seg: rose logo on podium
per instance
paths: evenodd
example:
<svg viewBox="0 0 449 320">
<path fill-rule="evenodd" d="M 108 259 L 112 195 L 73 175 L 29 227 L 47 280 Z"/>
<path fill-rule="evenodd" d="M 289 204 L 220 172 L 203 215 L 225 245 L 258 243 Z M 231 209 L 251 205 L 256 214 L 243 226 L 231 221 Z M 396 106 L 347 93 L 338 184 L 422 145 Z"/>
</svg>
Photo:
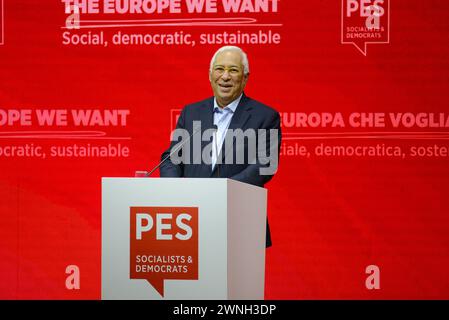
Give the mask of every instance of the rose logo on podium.
<svg viewBox="0 0 449 320">
<path fill-rule="evenodd" d="M 130 207 L 130 279 L 146 279 L 163 298 L 164 295 L 164 280 L 198 280 L 198 207 Z"/>
<path fill-rule="evenodd" d="M 353 44 L 365 57 L 367 53 L 367 44 L 382 44 L 389 43 L 390 21 L 390 0 L 342 0 L 341 44 Z"/>
</svg>

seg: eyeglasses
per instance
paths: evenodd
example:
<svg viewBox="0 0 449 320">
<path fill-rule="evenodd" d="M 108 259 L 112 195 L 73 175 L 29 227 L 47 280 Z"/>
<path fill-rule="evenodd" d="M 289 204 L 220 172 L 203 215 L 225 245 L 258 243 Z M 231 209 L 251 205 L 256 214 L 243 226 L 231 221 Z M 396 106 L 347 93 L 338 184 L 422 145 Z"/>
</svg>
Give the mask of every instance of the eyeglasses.
<svg viewBox="0 0 449 320">
<path fill-rule="evenodd" d="M 237 67 L 226 67 L 218 65 L 213 68 L 213 72 L 216 74 L 221 76 L 222 75 L 227 71 L 232 76 L 236 76 L 240 74 L 241 72 L 241 70 Z"/>
</svg>

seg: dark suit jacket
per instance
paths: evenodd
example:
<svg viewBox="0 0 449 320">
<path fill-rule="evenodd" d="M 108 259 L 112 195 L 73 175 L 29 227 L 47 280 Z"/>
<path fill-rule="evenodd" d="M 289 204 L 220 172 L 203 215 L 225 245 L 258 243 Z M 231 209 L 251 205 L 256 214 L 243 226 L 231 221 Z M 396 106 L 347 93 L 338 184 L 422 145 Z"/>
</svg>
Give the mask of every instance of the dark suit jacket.
<svg viewBox="0 0 449 320">
<path fill-rule="evenodd" d="M 215 165 L 214 170 L 212 170 L 212 166 L 203 163 L 199 164 L 193 164 L 193 158 L 195 155 L 193 151 L 193 146 L 190 147 L 190 158 L 189 164 L 182 163 L 177 165 L 173 164 L 169 159 L 160 165 L 160 173 L 161 177 L 198 177 L 211 178 L 215 177 L 228 178 L 262 187 L 274 176 L 272 175 L 260 175 L 259 168 L 268 166 L 258 162 L 252 164 L 246 156 L 243 164 L 226 164 L 224 159 L 229 151 L 233 154 L 233 159 L 236 159 L 236 146 L 234 145 L 233 150 L 226 150 L 226 143 L 224 143 L 218 158 L 222 158 L 222 164 Z M 233 116 L 228 129 L 236 129 L 240 128 L 244 131 L 248 129 L 278 129 L 278 147 L 276 151 L 279 155 L 281 139 L 280 122 L 280 117 L 277 111 L 265 105 L 250 98 L 243 94 L 239 104 Z M 212 97 L 205 100 L 192 104 L 186 106 L 182 111 L 177 124 L 177 128 L 185 129 L 191 134 L 194 132 L 193 121 L 201 121 L 201 132 L 196 132 L 193 136 L 202 134 L 205 130 L 213 128 L 213 116 L 214 98 Z M 169 148 L 162 155 L 162 159 L 168 156 L 173 148 L 179 141 L 172 141 Z M 268 222 L 267 220 L 267 236 L 266 243 L 267 247 L 271 246 L 271 237 Z M 270 154 L 269 136 L 267 133 L 267 154 Z M 206 145 L 211 143 L 212 139 L 209 141 L 203 141 L 201 151 Z M 246 140 L 243 147 L 247 148 Z"/>
</svg>

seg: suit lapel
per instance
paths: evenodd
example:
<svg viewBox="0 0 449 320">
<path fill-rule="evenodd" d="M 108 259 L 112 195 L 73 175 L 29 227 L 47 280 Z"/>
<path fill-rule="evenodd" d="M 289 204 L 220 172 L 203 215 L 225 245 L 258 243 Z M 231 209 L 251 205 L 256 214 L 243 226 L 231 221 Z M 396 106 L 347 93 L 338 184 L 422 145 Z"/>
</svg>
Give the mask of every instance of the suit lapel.
<svg viewBox="0 0 449 320">
<path fill-rule="evenodd" d="M 231 120 L 231 122 L 228 128 L 229 129 L 235 129 L 239 128 L 244 129 L 244 126 L 250 116 L 250 112 L 249 111 L 252 107 L 251 108 L 248 104 L 248 99 L 245 94 L 243 94 L 241 99 Z"/>
<path fill-rule="evenodd" d="M 235 130 L 236 129 L 241 129 L 245 132 L 245 125 L 251 115 L 249 111 L 253 108 L 248 104 L 249 98 L 243 93 L 242 97 L 239 103 L 231 120 L 228 130 L 231 129 Z M 221 163 L 223 163 L 223 158 L 226 154 L 226 152 L 231 152 L 231 150 L 225 150 L 226 143 L 224 142 L 217 159 L 221 159 Z M 217 164 L 212 172 L 211 171 L 211 176 L 215 175 L 214 174 L 217 169 Z M 212 102 L 212 111 L 213 109 L 213 100 Z M 212 115 L 212 122 L 213 120 L 213 113 Z"/>
<path fill-rule="evenodd" d="M 202 134 L 205 130 L 209 129 L 213 127 L 213 102 L 214 100 L 215 99 L 211 98 L 207 100 L 206 101 L 201 108 L 203 108 L 200 113 L 200 118 L 202 129 L 201 127 Z"/>
<path fill-rule="evenodd" d="M 205 102 L 201 107 L 200 113 L 201 129 L 201 137 L 203 137 L 203 133 L 207 130 L 213 128 L 213 118 L 214 98 L 212 97 Z M 203 165 L 201 168 L 202 174 L 200 175 L 206 177 L 211 175 L 212 171 L 212 165 Z M 208 141 L 201 141 L 201 150 L 203 150 L 208 144 L 212 143 L 212 139 Z"/>
</svg>

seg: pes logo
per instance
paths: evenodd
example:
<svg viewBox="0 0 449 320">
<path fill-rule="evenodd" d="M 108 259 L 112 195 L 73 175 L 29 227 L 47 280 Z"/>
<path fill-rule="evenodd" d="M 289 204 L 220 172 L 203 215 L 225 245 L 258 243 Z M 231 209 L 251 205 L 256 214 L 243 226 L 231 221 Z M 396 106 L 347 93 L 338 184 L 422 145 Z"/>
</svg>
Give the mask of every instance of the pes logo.
<svg viewBox="0 0 449 320">
<path fill-rule="evenodd" d="M 198 280 L 198 207 L 130 207 L 130 279 L 146 279 L 163 298 L 164 295 L 164 280 Z"/>
<path fill-rule="evenodd" d="M 389 43 L 390 21 L 390 0 L 342 0 L 342 14 L 341 37 L 342 44 L 353 44 L 365 57 L 367 53 L 367 44 L 382 44 Z"/>
<path fill-rule="evenodd" d="M 4 0 L 0 0 L 0 45 L 3 45 L 4 43 Z"/>
</svg>

